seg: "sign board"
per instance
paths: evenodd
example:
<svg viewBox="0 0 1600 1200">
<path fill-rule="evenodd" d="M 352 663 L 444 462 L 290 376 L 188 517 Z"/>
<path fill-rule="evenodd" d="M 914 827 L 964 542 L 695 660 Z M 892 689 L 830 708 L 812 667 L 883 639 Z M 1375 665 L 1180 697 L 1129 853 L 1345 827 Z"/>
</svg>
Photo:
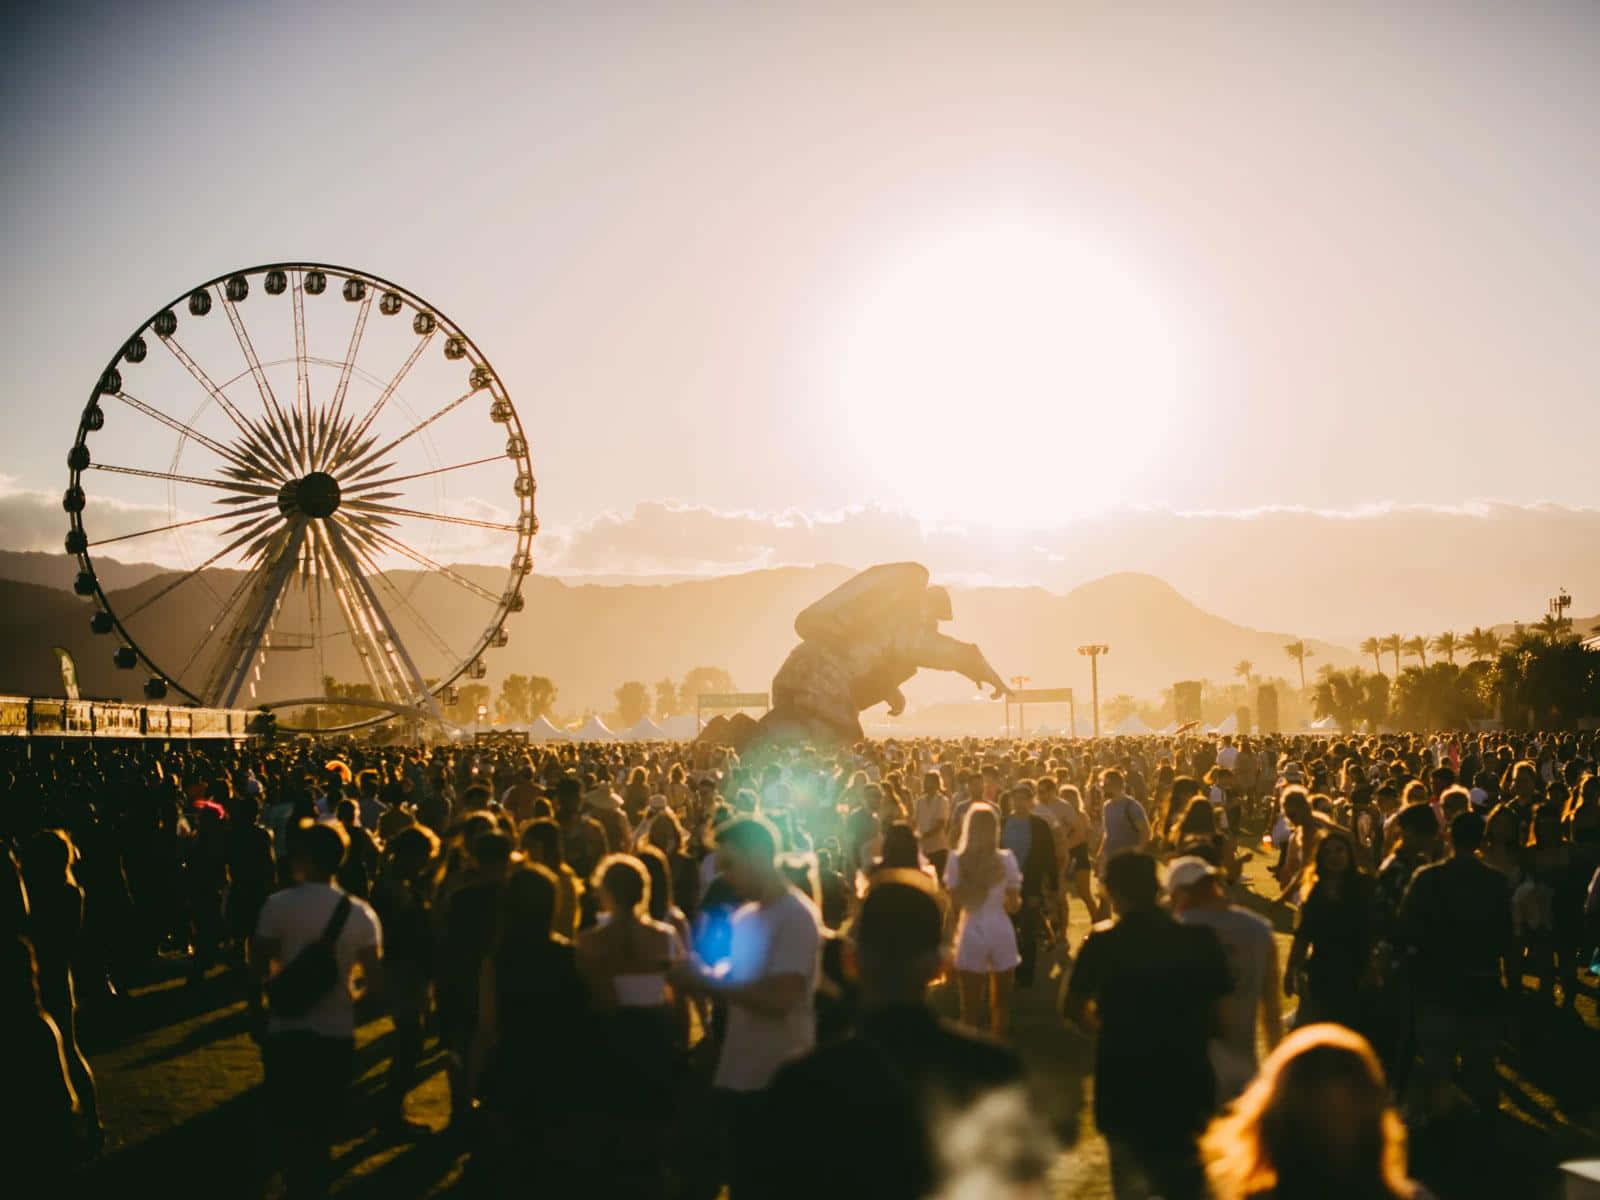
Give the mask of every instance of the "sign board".
<svg viewBox="0 0 1600 1200">
<path fill-rule="evenodd" d="M 26 736 L 29 729 L 29 701 L 22 697 L 0 697 L 0 736 Z"/>
<path fill-rule="evenodd" d="M 94 707 L 94 734 L 99 737 L 130 738 L 142 736 L 140 709 L 134 705 L 114 704 L 99 704 Z"/>
<path fill-rule="evenodd" d="M 75 736 L 91 736 L 94 728 L 94 706 L 90 701 L 76 700 L 67 700 L 64 706 L 64 723 L 61 732 L 66 735 Z"/>
<path fill-rule="evenodd" d="M 768 707 L 768 693 L 703 693 L 696 699 L 699 708 L 727 708 Z"/>
<path fill-rule="evenodd" d="M 494 749 L 511 749 L 524 748 L 529 745 L 529 733 L 525 730 L 490 730 L 477 732 L 474 738 L 474 745 Z"/>
<path fill-rule="evenodd" d="M 227 711 L 214 709 L 195 708 L 190 710 L 191 724 L 190 733 L 192 737 L 217 738 L 225 738 L 230 736 Z"/>
<path fill-rule="evenodd" d="M 1040 688 L 1038 689 L 1018 689 L 1013 691 L 1010 698 L 1013 703 L 1072 703 L 1074 698 L 1072 688 Z"/>
</svg>

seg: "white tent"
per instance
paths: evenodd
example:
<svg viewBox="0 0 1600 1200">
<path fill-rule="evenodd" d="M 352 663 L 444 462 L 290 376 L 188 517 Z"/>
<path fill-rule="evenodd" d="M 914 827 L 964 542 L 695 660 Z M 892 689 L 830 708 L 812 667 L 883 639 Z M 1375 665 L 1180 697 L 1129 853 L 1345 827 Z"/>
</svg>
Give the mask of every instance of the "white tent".
<svg viewBox="0 0 1600 1200">
<path fill-rule="evenodd" d="M 633 726 L 621 735 L 625 740 L 636 741 L 651 741 L 662 740 L 666 737 L 663 729 L 652 720 L 649 716 L 645 715 Z"/>
<path fill-rule="evenodd" d="M 1179 729 L 1179 725 L 1175 720 L 1157 732 L 1162 735 L 1168 736 L 1175 735 Z"/>
<path fill-rule="evenodd" d="M 541 742 L 566 740 L 569 736 L 566 731 L 552 723 L 547 716 L 541 714 L 526 726 L 531 741 Z"/>
<path fill-rule="evenodd" d="M 587 721 L 580 726 L 568 732 L 569 737 L 578 741 L 611 741 L 616 740 L 617 736 L 598 716 L 591 715 Z"/>
<path fill-rule="evenodd" d="M 1236 714 L 1231 714 L 1211 730 L 1212 733 L 1220 735 L 1230 735 L 1238 732 L 1238 720 Z"/>
<path fill-rule="evenodd" d="M 691 713 L 673 715 L 665 720 L 663 727 L 663 735 L 669 739 L 685 741 L 691 740 L 698 736 L 699 726 L 697 717 Z"/>
<path fill-rule="evenodd" d="M 1331 716 L 1328 716 L 1312 722 L 1308 727 L 1312 730 L 1322 732 L 1338 732 L 1338 724 L 1335 718 Z"/>
<path fill-rule="evenodd" d="M 1113 732 L 1117 735 L 1130 736 L 1147 735 L 1153 732 L 1136 712 L 1125 718 L 1116 728 Z"/>
</svg>

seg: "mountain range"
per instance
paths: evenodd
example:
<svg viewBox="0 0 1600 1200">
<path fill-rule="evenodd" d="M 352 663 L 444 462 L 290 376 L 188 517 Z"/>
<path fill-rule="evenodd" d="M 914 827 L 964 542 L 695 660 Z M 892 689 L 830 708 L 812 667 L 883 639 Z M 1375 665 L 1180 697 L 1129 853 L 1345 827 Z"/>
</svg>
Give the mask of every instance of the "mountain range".
<svg viewBox="0 0 1600 1200">
<path fill-rule="evenodd" d="M 622 681 L 679 678 L 696 666 L 723 666 L 742 689 L 763 690 L 794 642 L 794 614 L 854 573 L 849 567 L 784 567 L 674 583 L 576 584 L 537 574 L 524 581 L 525 609 L 508 618 L 509 646 L 487 654 L 491 688 L 510 672 L 548 676 L 560 689 L 558 711 L 607 710 Z M 1088 698 L 1089 664 L 1075 649 L 1088 641 L 1111 645 L 1100 663 L 1100 694 L 1153 697 L 1179 679 L 1233 680 L 1238 662 L 1251 661 L 1257 676 L 1297 678 L 1297 665 L 1283 652 L 1293 633 L 1256 631 L 1199 609 L 1158 577 L 1119 572 L 1059 594 L 1036 587 L 951 587 L 954 619 L 944 627 L 949 634 L 978 644 L 1002 676 L 1026 675 L 1031 687 L 1071 687 Z M 0 689 L 14 693 L 60 694 L 60 676 L 51 646 L 72 650 L 86 694 L 136 699 L 144 672 L 116 670 L 111 660 L 115 642 L 88 629 L 92 606 L 72 594 L 73 562 L 63 555 L 0 553 L 0 640 L 12 650 L 0 665 Z M 439 637 L 452 646 L 470 645 L 483 626 L 454 584 L 435 572 L 394 572 L 413 612 L 393 613 L 403 642 Z M 203 582 L 186 584 L 184 617 L 137 631 L 143 650 L 172 671 L 238 579 L 235 572 L 207 571 Z M 115 610 L 125 614 L 172 578 L 161 567 L 95 560 Z M 905 691 L 913 708 L 971 700 L 973 687 L 958 677 L 924 671 Z M 307 684 L 287 681 L 294 655 L 273 654 L 262 676 L 262 696 L 307 695 Z M 1361 659 L 1348 647 L 1308 639 L 1308 678 L 1319 666 L 1357 666 Z M 346 644 L 329 651 L 325 670 L 339 679 L 362 679 L 359 661 Z M 497 590 L 502 576 L 483 568 L 462 566 L 453 569 Z"/>
</svg>

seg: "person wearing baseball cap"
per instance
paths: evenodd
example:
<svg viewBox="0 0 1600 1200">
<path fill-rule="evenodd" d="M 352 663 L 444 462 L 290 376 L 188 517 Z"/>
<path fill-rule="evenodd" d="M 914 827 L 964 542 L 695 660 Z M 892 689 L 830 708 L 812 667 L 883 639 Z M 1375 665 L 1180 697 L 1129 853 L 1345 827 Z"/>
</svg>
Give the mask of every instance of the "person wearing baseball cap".
<svg viewBox="0 0 1600 1200">
<path fill-rule="evenodd" d="M 1173 859 L 1167 870 L 1167 888 L 1173 913 L 1182 924 L 1208 926 L 1218 938 L 1229 964 L 1233 988 L 1219 1000 L 1218 1029 L 1207 1047 L 1216 1076 L 1218 1104 L 1224 1104 L 1240 1094 L 1257 1071 L 1256 1040 L 1258 1015 L 1270 1051 L 1282 1037 L 1282 1018 L 1277 951 L 1270 922 L 1227 900 L 1225 877 L 1215 865 L 1195 855 Z"/>
<path fill-rule="evenodd" d="M 1112 1190 L 1115 1195 L 1163 1195 L 1176 1200 L 1204 1195 L 1204 1181 L 1196 1142 L 1215 1110 L 1216 1078 L 1208 1047 L 1216 1032 L 1219 1002 L 1233 987 L 1222 945 L 1209 928 L 1180 922 L 1162 906 L 1159 867 L 1151 854 L 1125 850 L 1107 862 L 1104 879 L 1117 918 L 1096 925 L 1081 947 L 1068 982 L 1063 1013 L 1069 1021 L 1095 1036 L 1094 1118 L 1109 1150 Z"/>
</svg>

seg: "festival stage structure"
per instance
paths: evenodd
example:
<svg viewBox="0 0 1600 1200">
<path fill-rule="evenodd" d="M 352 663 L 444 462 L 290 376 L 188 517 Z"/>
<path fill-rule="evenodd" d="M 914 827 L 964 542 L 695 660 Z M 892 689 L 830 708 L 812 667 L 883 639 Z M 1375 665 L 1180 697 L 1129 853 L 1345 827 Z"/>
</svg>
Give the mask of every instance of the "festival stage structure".
<svg viewBox="0 0 1600 1200">
<path fill-rule="evenodd" d="M 487 652 L 507 645 L 506 617 L 524 607 L 522 583 L 532 568 L 536 486 L 525 431 L 502 381 L 476 343 L 434 304 L 376 275 L 335 265 L 288 261 L 231 272 L 197 285 L 154 312 L 125 339 L 95 380 L 68 456 L 66 551 L 77 559 L 76 591 L 96 605 L 90 622 L 119 669 L 148 671 L 144 694 L 155 703 L 172 694 L 206 708 L 315 708 L 340 714 L 324 733 L 399 717 L 438 718 L 455 697 L 455 681 L 485 677 Z M 95 566 L 99 556 L 158 555 L 187 565 L 136 587 L 113 589 Z"/>
</svg>

